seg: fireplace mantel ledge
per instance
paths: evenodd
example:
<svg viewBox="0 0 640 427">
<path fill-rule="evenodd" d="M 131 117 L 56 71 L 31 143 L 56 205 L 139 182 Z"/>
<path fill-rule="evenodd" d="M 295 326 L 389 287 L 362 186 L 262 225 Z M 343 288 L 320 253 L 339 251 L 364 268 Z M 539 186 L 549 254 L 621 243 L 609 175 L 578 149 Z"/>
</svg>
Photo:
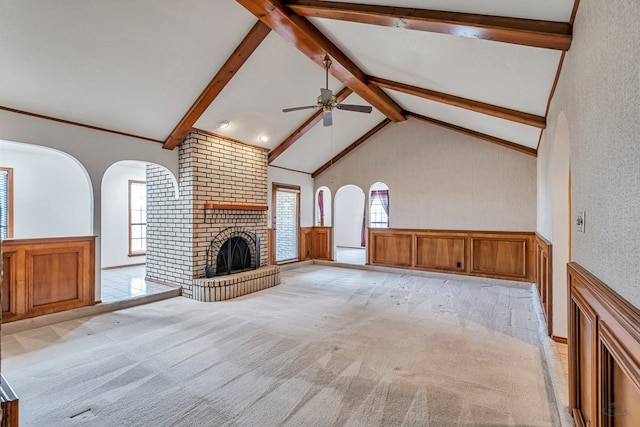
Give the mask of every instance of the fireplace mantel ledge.
<svg viewBox="0 0 640 427">
<path fill-rule="evenodd" d="M 234 204 L 214 203 L 210 202 L 204 204 L 204 210 L 212 210 L 216 209 L 223 210 L 245 210 L 260 211 L 264 211 L 268 210 L 268 205 L 243 204 Z"/>
</svg>

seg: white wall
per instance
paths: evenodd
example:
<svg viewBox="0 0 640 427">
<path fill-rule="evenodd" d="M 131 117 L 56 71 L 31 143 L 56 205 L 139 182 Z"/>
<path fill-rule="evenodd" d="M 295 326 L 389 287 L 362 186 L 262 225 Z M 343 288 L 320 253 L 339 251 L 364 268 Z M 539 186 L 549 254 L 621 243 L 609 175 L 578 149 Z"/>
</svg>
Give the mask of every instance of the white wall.
<svg viewBox="0 0 640 427">
<path fill-rule="evenodd" d="M 144 263 L 145 256 L 128 257 L 129 247 L 129 218 L 128 213 L 129 207 L 128 192 L 129 180 L 146 181 L 146 164 L 138 161 L 122 161 L 113 165 L 105 172 L 102 183 L 102 196 L 103 200 L 102 207 L 102 268 Z"/>
<path fill-rule="evenodd" d="M 268 195 L 269 213 L 268 228 L 272 228 L 271 212 L 272 196 L 272 183 L 276 183 L 294 185 L 300 186 L 300 227 L 310 227 L 314 225 L 314 210 L 315 208 L 313 179 L 310 174 L 302 173 L 275 167 L 270 166 L 268 169 Z"/>
<path fill-rule="evenodd" d="M 86 128 L 7 111 L 0 109 L 0 139 L 37 145 L 53 148 L 69 154 L 79 161 L 85 168 L 89 176 L 93 191 L 92 224 L 93 230 L 91 234 L 96 235 L 96 298 L 100 300 L 101 292 L 101 185 L 104 172 L 114 163 L 121 160 L 137 160 L 155 163 L 164 167 L 173 174 L 174 184 L 177 193 L 178 159 L 178 150 L 164 150 L 160 143 Z"/>
<path fill-rule="evenodd" d="M 553 143 L 561 112 L 566 116 L 570 136 L 572 196 L 572 233 L 571 252 L 573 260 L 588 270 L 636 307 L 640 307 L 640 264 L 637 257 L 640 252 L 640 146 L 640 80 L 637 73 L 640 68 L 640 27 L 636 24 L 640 13 L 640 3 L 636 0 L 622 0 L 614 3 L 604 0 L 581 0 L 575 22 L 572 46 L 565 58 L 563 68 L 548 116 L 547 128 L 543 134 L 543 145 Z M 586 211 L 586 233 L 576 233 L 575 224 L 578 209 Z M 566 266 L 553 264 L 554 271 L 566 272 Z M 566 301 L 554 301 L 554 305 L 566 305 Z M 554 286 L 565 286 L 563 282 Z"/>
<path fill-rule="evenodd" d="M 334 200 L 334 238 L 335 246 L 361 248 L 362 227 L 365 202 L 365 195 L 362 189 L 353 185 L 347 185 L 337 190 Z"/>
<path fill-rule="evenodd" d="M 4 141 L 0 140 L 0 166 L 13 168 L 13 198 L 14 238 L 30 238 L 92 235 L 91 219 L 92 191 L 87 174 L 79 163 L 69 156 L 56 150 L 25 144 Z"/>
<path fill-rule="evenodd" d="M 314 180 L 316 188 L 325 185 L 335 192 L 340 186 L 351 183 L 368 190 L 376 181 L 384 182 L 390 189 L 390 221 L 393 228 L 420 228 L 511 231 L 534 231 L 536 227 L 536 158 L 462 134 L 410 118 L 406 122 L 390 124 Z"/>
</svg>

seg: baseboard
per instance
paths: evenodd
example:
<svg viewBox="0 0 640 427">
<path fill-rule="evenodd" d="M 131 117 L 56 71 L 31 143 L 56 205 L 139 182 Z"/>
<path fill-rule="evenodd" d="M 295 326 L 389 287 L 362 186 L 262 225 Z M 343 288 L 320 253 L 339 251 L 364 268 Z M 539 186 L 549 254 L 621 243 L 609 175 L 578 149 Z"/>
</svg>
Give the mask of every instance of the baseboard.
<svg viewBox="0 0 640 427">
<path fill-rule="evenodd" d="M 146 265 L 147 264 L 143 262 L 144 263 L 139 263 L 122 265 L 106 267 L 101 268 L 101 270 L 107 270 L 125 268 L 129 267 L 142 266 Z"/>
<path fill-rule="evenodd" d="M 179 289 L 180 292 L 179 295 L 182 296 L 182 286 L 178 285 L 174 283 L 164 281 L 146 276 L 145 276 L 144 280 L 150 282 L 159 284 L 173 288 Z"/>
<path fill-rule="evenodd" d="M 568 339 L 565 337 L 560 337 L 553 335 L 552 334 L 551 339 L 557 343 L 566 344 L 568 343 Z"/>
</svg>

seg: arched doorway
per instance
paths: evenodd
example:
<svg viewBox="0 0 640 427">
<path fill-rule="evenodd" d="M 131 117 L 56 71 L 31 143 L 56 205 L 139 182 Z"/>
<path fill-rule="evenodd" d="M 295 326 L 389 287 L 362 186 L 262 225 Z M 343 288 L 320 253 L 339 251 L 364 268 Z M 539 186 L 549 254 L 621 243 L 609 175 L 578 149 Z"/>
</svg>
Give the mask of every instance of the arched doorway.
<svg viewBox="0 0 640 427">
<path fill-rule="evenodd" d="M 122 160 L 111 165 L 103 175 L 101 185 L 101 266 L 102 270 L 100 299 L 104 303 L 119 301 L 164 292 L 171 288 L 146 280 L 147 226 L 147 179 L 150 166 L 156 175 L 161 175 L 169 190 L 173 185 L 173 195 L 177 198 L 177 180 L 164 166 L 137 160 Z"/>
<path fill-rule="evenodd" d="M 366 258 L 366 229 L 365 206 L 365 193 L 360 187 L 351 184 L 341 187 L 336 193 L 335 199 L 334 224 L 334 231 L 335 261 L 353 264 L 365 264 Z"/>
<path fill-rule="evenodd" d="M 93 192 L 90 178 L 86 170 L 80 162 L 69 154 L 55 149 L 29 144 L 0 140 L 0 150 L 2 154 L 0 166 L 12 172 L 12 206 L 11 213 L 12 237 L 17 239 L 77 236 L 93 236 Z"/>
</svg>

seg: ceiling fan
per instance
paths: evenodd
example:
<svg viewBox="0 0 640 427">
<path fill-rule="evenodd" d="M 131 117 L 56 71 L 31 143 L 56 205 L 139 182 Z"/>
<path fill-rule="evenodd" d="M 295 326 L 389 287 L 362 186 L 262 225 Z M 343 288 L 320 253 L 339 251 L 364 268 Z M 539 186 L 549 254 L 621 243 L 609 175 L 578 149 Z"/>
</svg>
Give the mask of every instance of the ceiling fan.
<svg viewBox="0 0 640 427">
<path fill-rule="evenodd" d="M 314 105 L 290 108 L 286 108 L 281 111 L 285 112 L 298 111 L 298 110 L 322 108 L 323 110 L 323 126 L 332 126 L 332 110 L 336 108 L 347 111 L 351 111 L 365 113 L 372 113 L 372 106 L 366 106 L 337 103 L 336 97 L 328 87 L 328 75 L 332 62 L 328 56 L 325 56 L 323 63 L 326 75 L 326 83 L 325 88 L 321 88 L 321 94 L 317 99 L 317 103 Z"/>
</svg>

